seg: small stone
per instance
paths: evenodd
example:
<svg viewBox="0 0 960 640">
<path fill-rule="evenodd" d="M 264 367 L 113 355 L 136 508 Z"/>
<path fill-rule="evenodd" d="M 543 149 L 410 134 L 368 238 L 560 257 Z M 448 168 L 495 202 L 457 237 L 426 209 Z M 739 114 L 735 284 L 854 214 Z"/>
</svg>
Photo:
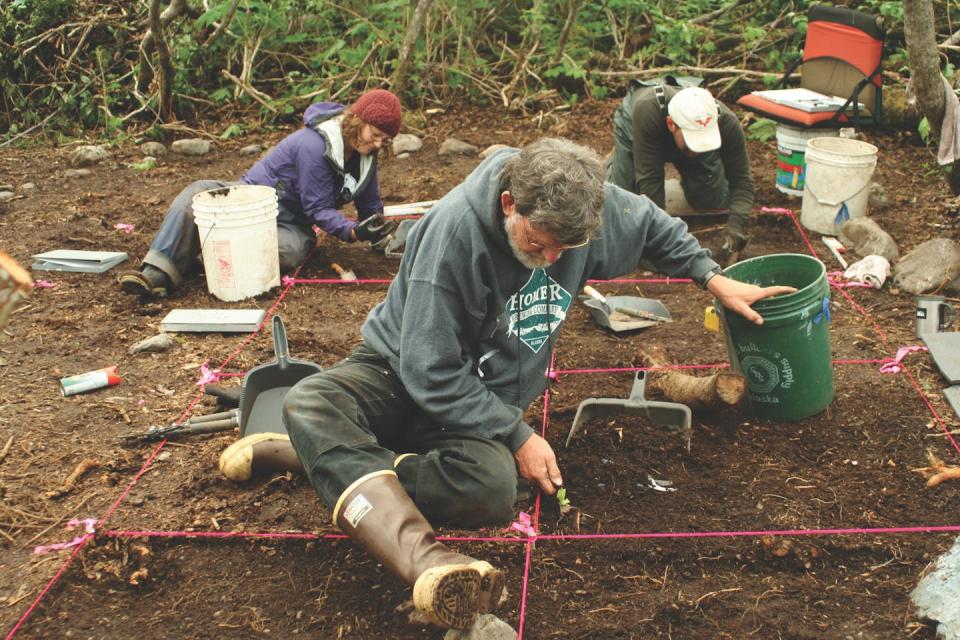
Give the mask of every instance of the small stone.
<svg viewBox="0 0 960 640">
<path fill-rule="evenodd" d="M 162 143 L 155 141 L 149 141 L 140 145 L 139 149 L 145 156 L 161 157 L 167 153 L 167 148 Z"/>
<path fill-rule="evenodd" d="M 479 151 L 478 147 L 454 138 L 447 138 L 442 142 L 438 153 L 442 156 L 459 154 L 462 155 L 476 155 Z"/>
<path fill-rule="evenodd" d="M 915 607 L 918 617 L 928 619 L 937 623 L 937 637 L 947 640 L 960 640 L 960 609 L 956 605 L 960 597 L 960 538 L 957 537 L 951 550 L 938 558 L 933 570 L 925 575 L 910 595 L 911 601 Z"/>
<path fill-rule="evenodd" d="M 20 186 L 20 191 L 24 193 L 30 192 L 36 189 L 36 184 L 32 182 L 26 182 Z"/>
<path fill-rule="evenodd" d="M 254 156 L 259 154 L 263 152 L 263 146 L 259 144 L 251 144 L 243 147 L 238 151 L 239 155 L 244 156 Z"/>
<path fill-rule="evenodd" d="M 472 626 L 464 630 L 454 629 L 448 630 L 444 636 L 444 640 L 515 640 L 518 636 L 515 630 L 497 617 L 491 614 L 480 614 Z"/>
<path fill-rule="evenodd" d="M 171 146 L 172 151 L 183 155 L 196 156 L 201 156 L 209 153 L 212 147 L 210 141 L 205 139 L 194 138 L 192 139 L 184 139 L 173 142 Z"/>
<path fill-rule="evenodd" d="M 412 134 L 402 133 L 396 136 L 392 143 L 392 153 L 397 156 L 401 154 L 419 151 L 423 145 L 423 141 L 417 136 Z"/>
<path fill-rule="evenodd" d="M 396 156 L 396 159 L 401 159 L 403 160 L 408 159 L 411 157 L 409 153 L 403 153 Z"/>
<path fill-rule="evenodd" d="M 69 169 L 64 172 L 64 178 L 78 178 L 87 177 L 92 174 L 91 170 L 82 168 L 80 169 Z"/>
<path fill-rule="evenodd" d="M 14 191 L 15 189 L 14 185 L 13 184 L 9 184 L 3 183 L 5 184 L 0 184 L 0 191 Z"/>
<path fill-rule="evenodd" d="M 136 343 L 129 348 L 128 353 L 133 354 L 141 352 L 161 352 L 165 351 L 174 345 L 174 340 L 168 333 L 161 333 L 147 338 Z"/>
<path fill-rule="evenodd" d="M 168 460 L 171 456 L 171 452 L 167 451 L 165 451 L 158 454 L 156 459 L 159 461 L 164 461 Z"/>
<path fill-rule="evenodd" d="M 0 202 L 4 202 L 12 200 L 15 196 L 15 193 L 12 191 L 7 191 L 3 190 L 5 191 L 0 191 Z"/>
<path fill-rule="evenodd" d="M 484 159 L 502 149 L 509 148 L 509 146 L 504 144 L 497 143 L 489 146 L 479 153 L 480 158 Z"/>
<path fill-rule="evenodd" d="M 92 166 L 110 158 L 110 154 L 102 146 L 96 145 L 84 145 L 74 149 L 70 154 L 69 159 L 69 164 L 73 167 L 81 167 Z"/>
</svg>

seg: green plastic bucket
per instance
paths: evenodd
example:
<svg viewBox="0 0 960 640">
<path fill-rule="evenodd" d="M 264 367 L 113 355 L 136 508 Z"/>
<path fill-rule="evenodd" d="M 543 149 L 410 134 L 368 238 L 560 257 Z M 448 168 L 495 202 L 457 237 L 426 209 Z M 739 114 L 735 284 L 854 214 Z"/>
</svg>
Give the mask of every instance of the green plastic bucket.
<svg viewBox="0 0 960 640">
<path fill-rule="evenodd" d="M 797 292 L 757 301 L 752 307 L 764 318 L 764 325 L 758 326 L 717 304 L 724 330 L 731 367 L 746 376 L 753 413 L 758 417 L 780 421 L 798 420 L 815 414 L 826 408 L 834 398 L 834 389 L 829 337 L 829 288 L 823 263 L 812 257 L 800 254 L 772 254 L 742 261 L 727 268 L 723 273 L 732 279 L 760 286 L 785 285 L 797 288 Z"/>
</svg>

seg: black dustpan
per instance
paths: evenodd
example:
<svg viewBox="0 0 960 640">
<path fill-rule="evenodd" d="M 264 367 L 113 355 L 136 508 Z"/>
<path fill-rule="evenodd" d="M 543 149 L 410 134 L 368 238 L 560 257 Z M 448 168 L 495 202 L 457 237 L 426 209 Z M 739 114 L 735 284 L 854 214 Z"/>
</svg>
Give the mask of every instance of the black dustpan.
<svg viewBox="0 0 960 640">
<path fill-rule="evenodd" d="M 290 358 L 284 323 L 279 315 L 274 315 L 272 319 L 272 333 L 277 361 L 253 367 L 245 376 L 240 399 L 240 437 L 259 432 L 285 433 L 285 428 L 282 422 L 282 408 L 285 395 L 292 386 L 307 376 L 322 371 L 320 366 L 312 362 Z"/>
</svg>

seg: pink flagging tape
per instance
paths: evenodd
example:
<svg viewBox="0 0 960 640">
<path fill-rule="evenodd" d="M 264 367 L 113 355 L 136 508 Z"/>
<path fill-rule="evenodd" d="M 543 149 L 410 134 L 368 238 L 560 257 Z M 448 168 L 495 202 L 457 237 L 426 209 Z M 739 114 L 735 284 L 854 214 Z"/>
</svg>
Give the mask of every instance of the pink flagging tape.
<svg viewBox="0 0 960 640">
<path fill-rule="evenodd" d="M 205 386 L 205 385 L 219 382 L 221 379 L 231 377 L 242 377 L 246 374 L 242 372 L 227 373 L 223 372 L 218 368 L 210 369 L 207 362 L 204 362 L 200 368 L 201 375 L 199 379 L 195 384 L 198 386 Z"/>
<path fill-rule="evenodd" d="M 893 374 L 900 373 L 904 368 L 901 363 L 905 356 L 914 352 L 924 352 L 928 351 L 927 347 L 923 346 L 912 345 L 898 348 L 894 357 L 884 359 L 884 363 L 879 369 L 880 374 Z"/>
<path fill-rule="evenodd" d="M 95 533 L 95 526 L 98 521 L 94 518 L 88 518 L 84 519 L 72 519 L 68 521 L 66 528 L 69 530 L 77 526 L 83 525 L 85 534 L 74 537 L 71 541 L 63 543 L 57 543 L 46 545 L 40 545 L 34 548 L 34 554 L 44 554 L 52 551 L 65 549 L 74 547 L 83 543 Z"/>
<path fill-rule="evenodd" d="M 525 512 L 519 512 L 517 520 L 504 530 L 506 531 L 517 531 L 527 536 L 535 536 L 537 532 L 533 526 L 531 516 Z"/>
</svg>

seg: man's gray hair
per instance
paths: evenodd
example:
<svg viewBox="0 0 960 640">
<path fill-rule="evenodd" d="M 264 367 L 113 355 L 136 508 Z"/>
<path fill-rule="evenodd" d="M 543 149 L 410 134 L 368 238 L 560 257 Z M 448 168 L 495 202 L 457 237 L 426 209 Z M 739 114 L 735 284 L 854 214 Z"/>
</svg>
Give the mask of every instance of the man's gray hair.
<svg viewBox="0 0 960 640">
<path fill-rule="evenodd" d="M 575 244 L 589 239 L 600 226 L 604 194 L 605 173 L 601 159 L 593 150 L 563 138 L 543 138 L 526 146 L 505 164 L 500 176 L 501 189 L 510 192 L 519 213 L 527 217 L 531 223 L 544 229 L 562 244 Z"/>
</svg>

